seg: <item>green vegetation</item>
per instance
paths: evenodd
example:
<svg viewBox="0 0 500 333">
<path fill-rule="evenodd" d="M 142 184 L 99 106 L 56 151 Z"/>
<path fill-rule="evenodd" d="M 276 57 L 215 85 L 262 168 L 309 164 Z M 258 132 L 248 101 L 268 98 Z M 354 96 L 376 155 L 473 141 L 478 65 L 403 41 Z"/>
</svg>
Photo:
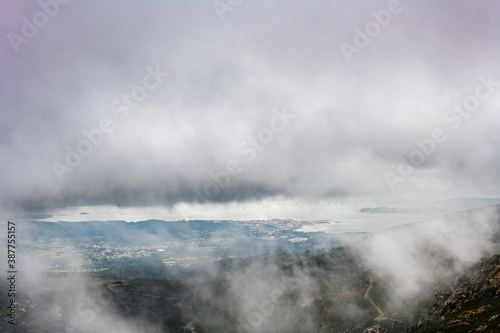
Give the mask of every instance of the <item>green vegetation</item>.
<svg viewBox="0 0 500 333">
<path fill-rule="evenodd" d="M 302 233 L 297 231 L 301 224 L 287 219 L 254 223 L 226 221 L 147 221 L 139 223 L 112 222 L 64 223 L 26 223 L 18 237 L 23 243 L 21 257 L 33 252 L 49 261 L 48 273 L 39 285 L 19 289 L 17 326 L 11 327 L 2 322 L 0 328 L 2 332 L 61 332 L 74 315 L 75 307 L 82 305 L 81 313 L 90 308 L 97 315 L 104 311 L 113 316 L 154 327 L 153 333 L 164 332 L 200 333 L 213 332 L 365 332 L 368 327 L 374 332 L 405 332 L 407 328 L 418 323 L 429 312 L 435 294 L 459 283 L 483 287 L 500 276 L 482 277 L 488 270 L 488 261 L 482 262 L 474 283 L 456 276 L 447 276 L 416 298 L 408 298 L 395 304 L 389 295 L 394 282 L 381 277 L 367 267 L 346 246 L 317 250 L 318 244 L 340 245 L 341 241 L 323 234 Z M 412 332 L 468 332 L 475 329 L 493 333 L 500 323 L 499 281 L 477 294 L 464 294 L 465 302 L 455 311 L 448 311 L 444 317 L 423 322 L 421 326 L 415 326 Z M 421 261 L 430 258 L 441 267 L 453 267 L 456 262 L 430 246 L 421 250 Z M 96 312 L 92 309 L 102 298 L 106 305 Z M 500 257 L 491 264 L 500 267 Z M 1 294 L 0 301 L 6 303 L 6 295 Z M 82 265 L 73 267 L 76 258 Z M 4 291 L 6 281 L 1 281 L 0 286 Z M 1 308 L 0 315 L 5 315 L 6 310 Z M 307 239 L 294 242 L 293 238 Z"/>
<path fill-rule="evenodd" d="M 454 333 L 466 333 L 476 330 L 490 332 L 500 332 L 500 298 L 495 294 L 499 289 L 492 289 L 488 294 L 476 300 L 471 300 L 465 303 L 463 307 L 457 311 L 444 316 L 444 318 L 432 321 L 423 325 L 423 326 L 411 331 L 413 333 L 433 332 Z"/>
</svg>

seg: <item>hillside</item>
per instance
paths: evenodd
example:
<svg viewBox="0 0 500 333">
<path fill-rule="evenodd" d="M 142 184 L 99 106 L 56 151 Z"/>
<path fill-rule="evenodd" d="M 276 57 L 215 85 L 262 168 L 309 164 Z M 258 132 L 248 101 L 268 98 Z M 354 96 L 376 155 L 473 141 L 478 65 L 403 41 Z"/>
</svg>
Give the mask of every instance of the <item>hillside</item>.
<svg viewBox="0 0 500 333">
<path fill-rule="evenodd" d="M 498 309 L 498 255 L 474 265 L 483 257 L 498 253 L 499 229 L 498 206 L 490 206 L 437 219 L 386 230 L 345 247 L 297 253 L 271 253 L 240 258 L 236 257 L 186 266 L 176 274 L 166 270 L 160 256 L 110 259 L 122 263 L 104 270 L 78 270 L 46 273 L 53 252 L 50 247 L 23 257 L 26 264 L 17 296 L 18 326 L 0 326 L 6 332 L 62 332 L 73 326 L 79 328 L 74 332 L 177 332 L 181 333 L 234 332 L 338 332 L 347 333 L 404 332 L 414 324 L 413 332 L 456 332 L 482 328 L 493 333 L 499 317 L 493 318 Z M 92 244 L 82 236 L 77 242 L 85 241 L 93 255 L 102 254 L 102 245 Z M 185 250 L 181 243 L 173 243 L 180 253 Z M 0 297 L 2 303 L 7 301 L 3 293 Z M 63 227 L 69 232 L 72 226 L 68 224 Z M 6 279 L 0 285 L 6 288 Z"/>
<path fill-rule="evenodd" d="M 428 315 L 417 323 L 409 332 L 413 333 L 424 332 L 451 332 L 455 333 L 464 332 L 500 332 L 500 255 L 496 255 L 485 259 L 470 269 L 462 276 L 458 280 L 457 284 L 452 288 L 441 292 L 436 295 L 436 298 L 432 304 Z"/>
</svg>

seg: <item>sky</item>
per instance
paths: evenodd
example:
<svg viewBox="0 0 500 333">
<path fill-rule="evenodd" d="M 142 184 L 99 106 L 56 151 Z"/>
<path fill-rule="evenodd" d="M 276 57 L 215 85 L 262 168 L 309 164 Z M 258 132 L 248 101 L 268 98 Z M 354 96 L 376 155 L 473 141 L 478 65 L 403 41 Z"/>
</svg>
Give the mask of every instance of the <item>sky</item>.
<svg viewBox="0 0 500 333">
<path fill-rule="evenodd" d="M 211 218 L 336 218 L 335 213 L 347 215 L 365 208 L 420 212 L 452 198 L 500 198 L 500 62 L 499 2 L 495 1 L 314 1 L 178 1 L 88 1 L 2 1 L 0 13 L 0 175 L 0 208 L 3 217 L 22 212 L 53 212 L 106 205 L 124 210 L 154 207 L 171 211 L 170 218 L 189 218 L 210 211 Z M 341 203 L 342 209 L 331 209 L 333 203 Z M 271 203 L 280 202 L 278 211 Z"/>
</svg>

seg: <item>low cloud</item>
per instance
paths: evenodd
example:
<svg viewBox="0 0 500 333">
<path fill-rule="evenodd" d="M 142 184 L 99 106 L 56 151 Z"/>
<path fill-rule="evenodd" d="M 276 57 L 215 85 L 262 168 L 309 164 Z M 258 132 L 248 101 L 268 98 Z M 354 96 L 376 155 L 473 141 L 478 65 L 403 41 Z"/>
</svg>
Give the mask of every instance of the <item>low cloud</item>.
<svg viewBox="0 0 500 333">
<path fill-rule="evenodd" d="M 474 210 L 445 216 L 427 221 L 411 224 L 386 230 L 369 236 L 363 243 L 353 249 L 367 265 L 388 287 L 389 295 L 393 302 L 400 302 L 410 300 L 436 287 L 447 278 L 461 273 L 468 267 L 484 256 L 492 254 L 494 243 L 500 239 L 500 218 L 498 206 L 487 206 Z"/>
<path fill-rule="evenodd" d="M 1 187 L 10 189 L 0 195 L 3 210 L 39 210 L 78 204 L 171 205 L 181 202 L 221 202 L 242 201 L 277 196 L 318 199 L 349 195 L 391 193 L 384 173 L 398 173 L 402 158 L 406 158 L 439 126 L 449 138 L 403 182 L 396 185 L 395 194 L 439 193 L 443 196 L 498 196 L 499 164 L 496 151 L 499 144 L 497 108 L 500 76 L 498 38 L 497 2 L 459 3 L 448 1 L 430 4 L 399 2 L 403 10 L 347 64 L 339 44 L 351 43 L 357 27 L 361 29 L 379 12 L 388 8 L 387 1 L 311 5 L 299 2 L 255 2 L 242 4 L 221 19 L 211 4 L 170 3 L 145 5 L 128 1 L 117 6 L 104 3 L 83 5 L 75 1 L 59 6 L 59 12 L 25 44 L 20 44 L 16 53 L 7 37 L 2 39 L 0 98 L 3 106 L 0 123 Z M 478 110 L 461 120 L 460 130 L 442 116 L 472 93 L 481 78 L 492 77 L 491 92 Z M 43 9 L 36 3 L 18 2 L 4 6 L 0 28 L 5 37 L 10 33 L 22 35 L 24 17 L 29 21 Z M 207 184 L 216 183 L 211 175 L 236 167 L 235 160 L 242 169 L 217 195 L 197 195 Z M 274 110 L 285 110 L 297 116 L 281 133 L 273 132 L 273 139 L 266 145 Z M 147 90 L 154 82 L 147 68 L 165 73 L 156 89 Z M 75 162 L 79 153 L 82 162 L 70 167 L 67 160 Z M 104 133 L 101 141 L 96 129 Z"/>
</svg>

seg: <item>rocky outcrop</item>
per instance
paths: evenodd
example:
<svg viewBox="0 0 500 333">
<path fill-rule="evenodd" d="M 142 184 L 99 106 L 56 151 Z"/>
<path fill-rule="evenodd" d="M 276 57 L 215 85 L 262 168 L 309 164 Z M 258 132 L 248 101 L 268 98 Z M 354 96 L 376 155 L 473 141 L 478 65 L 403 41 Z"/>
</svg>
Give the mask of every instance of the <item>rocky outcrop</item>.
<svg viewBox="0 0 500 333">
<path fill-rule="evenodd" d="M 409 332 L 432 332 L 431 328 L 453 328 L 451 327 L 469 328 L 471 332 L 479 331 L 486 332 L 496 332 L 500 331 L 500 291 L 500 255 L 496 255 L 492 257 L 484 259 L 467 271 L 463 276 L 458 279 L 456 286 L 451 289 L 438 293 L 435 300 L 431 306 L 428 315 L 414 326 L 409 329 Z"/>
</svg>

